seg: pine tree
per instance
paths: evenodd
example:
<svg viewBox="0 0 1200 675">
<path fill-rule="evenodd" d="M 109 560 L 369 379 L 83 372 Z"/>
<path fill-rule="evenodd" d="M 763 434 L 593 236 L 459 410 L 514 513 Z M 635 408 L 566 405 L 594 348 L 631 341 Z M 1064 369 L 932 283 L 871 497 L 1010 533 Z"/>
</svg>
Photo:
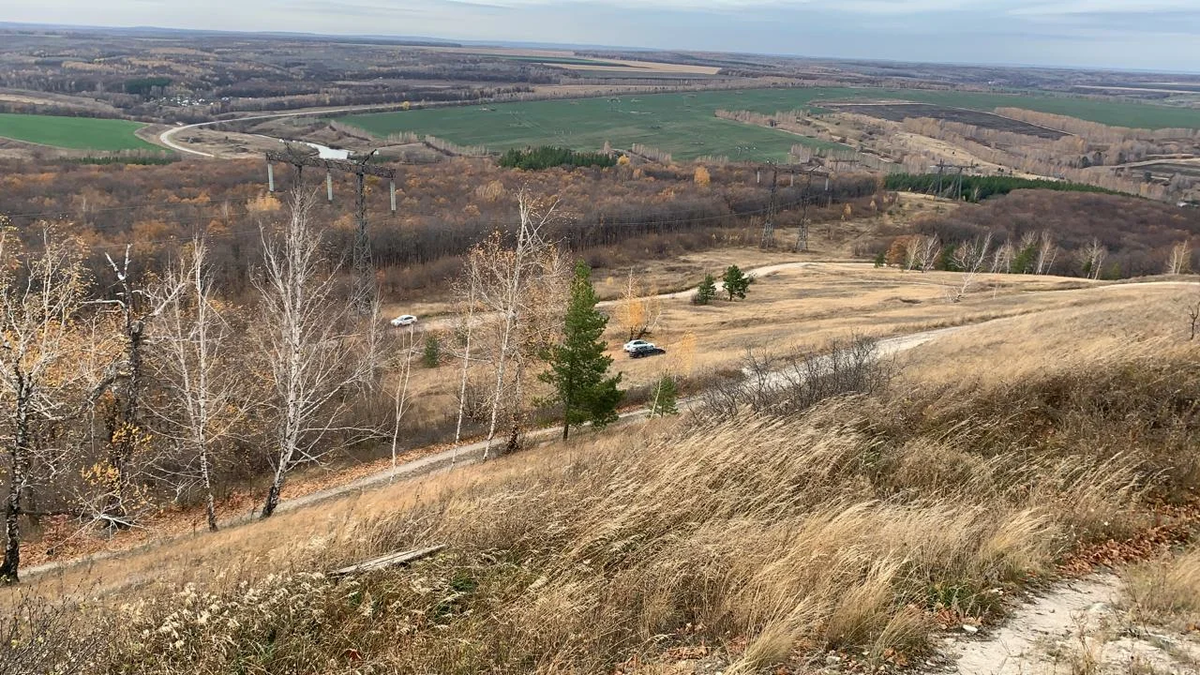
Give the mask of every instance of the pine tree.
<svg viewBox="0 0 1200 675">
<path fill-rule="evenodd" d="M 678 396 L 677 386 L 673 377 L 669 374 L 664 374 L 655 385 L 650 408 L 650 417 L 673 415 L 678 414 L 677 402 Z"/>
<path fill-rule="evenodd" d="M 435 368 L 440 364 L 441 356 L 441 348 L 440 341 L 436 335 L 431 334 L 426 337 L 423 349 L 422 357 L 422 361 L 425 366 L 429 368 Z"/>
<path fill-rule="evenodd" d="M 874 268 L 882 268 L 887 264 L 887 260 L 886 251 L 880 250 L 874 259 Z"/>
<path fill-rule="evenodd" d="M 736 297 L 742 299 L 746 297 L 747 290 L 753 282 L 753 278 L 744 274 L 736 265 L 730 265 L 726 270 L 722 278 L 725 289 L 731 301 Z"/>
<path fill-rule="evenodd" d="M 596 309 L 597 299 L 590 277 L 590 269 L 582 260 L 576 267 L 564 323 L 564 340 L 552 349 L 549 356 L 550 369 L 538 377 L 556 388 L 557 402 L 563 407 L 563 440 L 568 439 L 570 428 L 590 421 L 595 427 L 602 427 L 616 420 L 618 416 L 616 410 L 624 392 L 617 388 L 622 376 L 606 377 L 613 359 L 605 354 L 605 345 L 602 338 L 608 319 Z"/>
<path fill-rule="evenodd" d="M 716 290 L 715 279 L 712 274 L 707 274 L 698 287 L 697 292 L 693 299 L 694 303 L 700 305 L 708 305 L 716 296 Z"/>
</svg>

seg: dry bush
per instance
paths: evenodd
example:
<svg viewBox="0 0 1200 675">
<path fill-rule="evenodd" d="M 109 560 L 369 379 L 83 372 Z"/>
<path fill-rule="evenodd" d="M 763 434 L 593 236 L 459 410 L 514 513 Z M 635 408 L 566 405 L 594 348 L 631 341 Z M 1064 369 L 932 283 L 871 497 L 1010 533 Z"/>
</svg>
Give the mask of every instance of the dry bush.
<svg viewBox="0 0 1200 675">
<path fill-rule="evenodd" d="M 736 419 L 748 411 L 769 412 L 780 415 L 804 411 L 824 400 L 835 397 L 876 392 L 887 383 L 891 375 L 890 365 L 879 360 L 874 339 L 856 338 L 845 342 L 834 342 L 822 353 L 776 359 L 749 352 L 743 361 L 744 379 L 717 381 L 702 394 L 700 404 L 694 410 L 695 419 L 705 422 L 721 422 Z"/>
<path fill-rule="evenodd" d="M 0 612 L 0 675 L 70 675 L 83 672 L 95 672 L 103 661 L 104 641 L 98 626 L 89 623 L 77 603 L 70 600 L 57 600 L 33 594 L 23 594 L 8 601 Z"/>
</svg>

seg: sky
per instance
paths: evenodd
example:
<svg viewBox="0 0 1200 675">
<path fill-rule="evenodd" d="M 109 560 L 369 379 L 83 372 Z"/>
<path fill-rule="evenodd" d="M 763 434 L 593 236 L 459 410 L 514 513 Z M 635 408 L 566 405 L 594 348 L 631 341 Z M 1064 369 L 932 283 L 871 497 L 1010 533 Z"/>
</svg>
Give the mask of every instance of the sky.
<svg viewBox="0 0 1200 675">
<path fill-rule="evenodd" d="M 703 2 L 681 0 L 254 0 L 0 0 L 0 21 L 103 26 L 151 26 L 200 29 L 309 32 L 322 34 L 419 36 L 466 40 L 590 44 L 651 48 L 930 62 L 1060 66 L 1200 72 L 1200 0 L 711 0 Z"/>
</svg>

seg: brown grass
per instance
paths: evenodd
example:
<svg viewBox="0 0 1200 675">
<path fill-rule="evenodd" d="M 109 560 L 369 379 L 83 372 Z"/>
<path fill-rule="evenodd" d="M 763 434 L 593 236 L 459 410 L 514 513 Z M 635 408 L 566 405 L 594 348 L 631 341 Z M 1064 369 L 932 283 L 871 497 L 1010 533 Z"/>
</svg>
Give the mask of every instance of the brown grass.
<svg viewBox="0 0 1200 675">
<path fill-rule="evenodd" d="M 116 650 L 100 653 L 97 669 L 145 672 L 347 672 L 371 666 L 377 672 L 632 672 L 687 649 L 736 673 L 821 661 L 830 648 L 870 663 L 906 661 L 928 652 L 932 633 L 944 618 L 996 620 L 1009 591 L 1052 576 L 1060 557 L 1088 541 L 1125 537 L 1151 525 L 1150 500 L 1196 489 L 1195 455 L 1187 441 L 1200 425 L 1187 401 L 1200 394 L 1200 375 L 1187 353 L 1159 343 L 1137 353 L 1052 360 L 1017 381 L 931 381 L 898 387 L 878 396 L 832 402 L 804 416 L 753 416 L 697 432 L 675 420 L 553 445 L 490 463 L 165 546 L 35 583 L 45 593 L 89 586 L 100 599 L 96 625 L 117 626 Z M 448 552 L 413 567 L 338 583 L 314 574 L 393 549 L 448 543 Z M 1183 587 L 1195 572 L 1164 572 L 1157 577 Z"/>
<path fill-rule="evenodd" d="M 1133 569 L 1126 575 L 1126 588 L 1134 614 L 1141 621 L 1159 624 L 1174 624 L 1194 631 L 1200 624 L 1200 549 L 1193 549 L 1166 559 L 1150 562 Z"/>
</svg>

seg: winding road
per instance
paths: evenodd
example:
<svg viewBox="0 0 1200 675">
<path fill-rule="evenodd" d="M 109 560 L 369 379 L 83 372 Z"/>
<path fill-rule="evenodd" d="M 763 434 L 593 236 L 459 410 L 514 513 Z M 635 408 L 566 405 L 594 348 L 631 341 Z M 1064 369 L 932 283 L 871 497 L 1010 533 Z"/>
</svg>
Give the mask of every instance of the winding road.
<svg viewBox="0 0 1200 675">
<path fill-rule="evenodd" d="M 158 138 L 159 142 L 170 149 L 190 155 L 207 158 L 218 158 L 214 154 L 193 149 L 175 142 L 174 137 L 179 134 L 191 130 L 227 123 L 309 116 L 315 116 L 336 113 L 378 111 L 390 110 L 395 108 L 375 106 L 352 106 L 314 110 L 306 110 L 258 114 L 230 119 L 212 121 L 176 126 L 162 132 Z"/>
</svg>

